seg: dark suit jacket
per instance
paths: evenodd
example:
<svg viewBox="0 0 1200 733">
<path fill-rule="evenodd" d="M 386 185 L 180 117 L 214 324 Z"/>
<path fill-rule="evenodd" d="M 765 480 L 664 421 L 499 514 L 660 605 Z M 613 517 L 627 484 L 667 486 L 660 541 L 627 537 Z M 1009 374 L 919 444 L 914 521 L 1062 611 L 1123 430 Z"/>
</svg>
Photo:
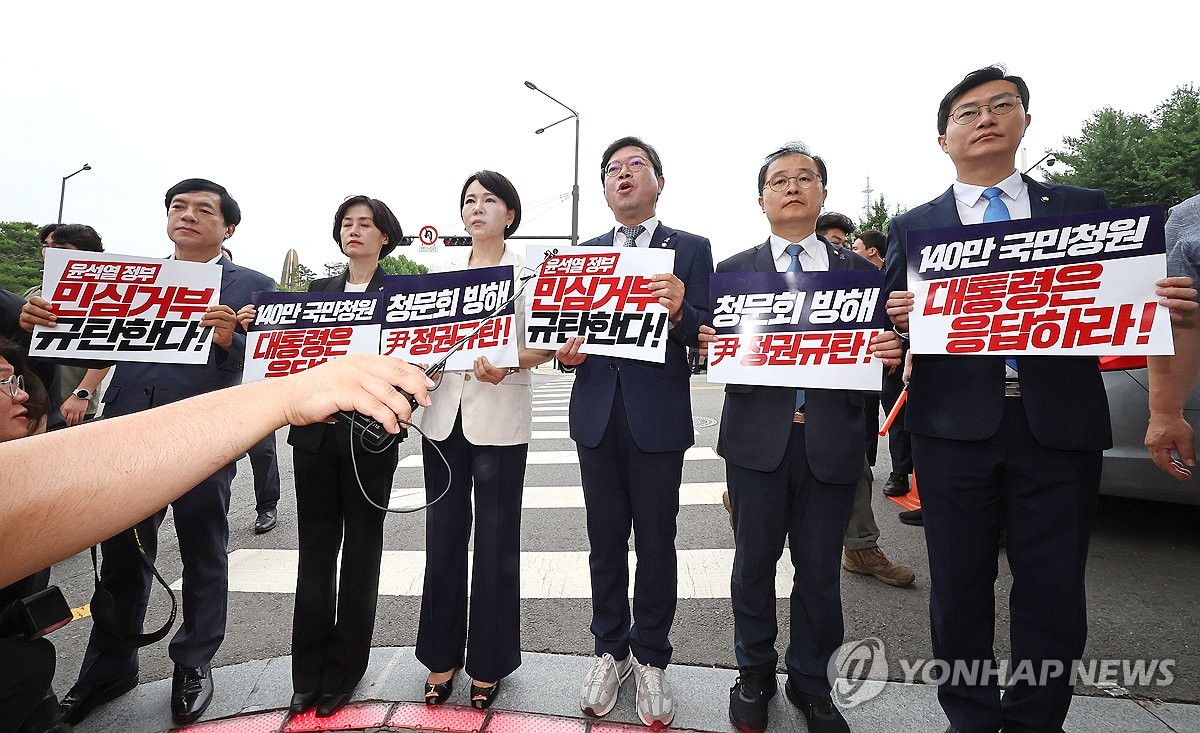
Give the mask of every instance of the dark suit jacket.
<svg viewBox="0 0 1200 733">
<path fill-rule="evenodd" d="M 235 327 L 232 344 L 228 350 L 212 344 L 207 364 L 188 365 L 157 363 L 119 362 L 114 370 L 111 382 L 103 397 L 105 417 L 112 417 L 132 413 L 241 383 L 246 335 Z M 222 269 L 220 302 L 236 311 L 249 302 L 253 292 L 276 290 L 273 279 L 256 271 L 238 266 L 224 258 L 220 262 Z"/>
<path fill-rule="evenodd" d="M 795 403 L 796 388 L 786 387 L 727 384 L 717 447 L 717 452 L 728 461 L 742 467 L 765 472 L 777 470 L 782 463 L 790 436 Z M 857 482 L 862 473 L 865 452 L 864 393 L 850 390 L 805 389 L 806 441 L 809 466 L 815 478 L 823 483 L 850 484 Z M 769 240 L 719 263 L 717 272 L 777 272 Z M 830 271 L 877 270 L 869 261 L 854 253 L 834 246 L 821 238 L 827 248 Z"/>
<path fill-rule="evenodd" d="M 291 445 L 314 453 L 318 452 L 326 430 L 331 426 L 327 423 L 317 423 L 306 426 L 292 426 L 289 430 L 287 442 Z M 344 292 L 348 276 L 348 270 L 342 274 L 334 277 L 318 279 L 311 282 L 308 288 L 308 292 Z M 384 283 L 383 279 L 386 274 L 382 268 L 378 266 L 367 287 L 367 291 L 382 291 Z"/>
<path fill-rule="evenodd" d="M 673 273 L 685 284 L 685 297 L 680 321 L 670 331 L 663 364 L 591 354 L 577 367 L 569 413 L 571 438 L 584 447 L 597 447 L 607 427 L 619 379 L 620 388 L 632 436 L 638 448 L 646 452 L 684 451 L 694 443 L 689 387 L 690 371 L 687 360 L 686 346 L 698 346 L 698 326 L 709 322 L 709 277 L 713 270 L 710 242 L 707 238 L 668 228 L 660 221 L 652 236 L 650 248 L 670 248 L 676 250 Z M 613 246 L 612 230 L 601 236 L 585 242 L 581 246 Z"/>
<path fill-rule="evenodd" d="M 994 435 L 999 428 L 1004 406 L 1004 358 L 997 356 L 924 356 L 915 356 L 906 415 L 906 429 L 915 434 L 955 440 L 984 440 Z M 1104 450 L 1112 445 L 1108 404 L 1096 357 L 1037 356 L 1016 358 L 1025 412 L 1034 438 L 1048 448 L 1068 450 Z M 893 219 L 889 227 L 885 271 L 887 292 L 908 290 L 907 235 L 909 231 L 961 225 L 952 187 L 937 198 Z M 1091 211 L 1107 208 L 1104 191 L 1040 183 L 1026 177 L 1033 218 L 1071 212 Z"/>
</svg>

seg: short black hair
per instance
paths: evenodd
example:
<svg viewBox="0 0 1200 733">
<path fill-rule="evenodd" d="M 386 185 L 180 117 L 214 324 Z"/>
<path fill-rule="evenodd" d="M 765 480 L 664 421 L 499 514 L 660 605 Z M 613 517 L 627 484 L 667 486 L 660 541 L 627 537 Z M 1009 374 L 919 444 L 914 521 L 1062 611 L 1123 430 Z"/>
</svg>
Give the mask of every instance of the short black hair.
<svg viewBox="0 0 1200 733">
<path fill-rule="evenodd" d="M 781 158 L 793 155 L 803 155 L 809 157 L 817 164 L 819 176 L 823 187 L 827 187 L 827 169 L 824 161 L 819 156 L 813 155 L 807 144 L 800 141 L 792 141 L 783 145 L 778 149 L 766 156 L 758 174 L 758 182 L 757 191 L 760 195 L 766 183 L 766 175 L 771 164 Z"/>
<path fill-rule="evenodd" d="M 663 175 L 661 161 L 656 149 L 651 146 L 640 138 L 633 136 L 626 136 L 615 141 L 605 148 L 600 169 L 602 185 L 607 177 L 606 168 L 612 156 L 619 150 L 625 147 L 638 147 L 644 150 L 650 159 L 650 163 L 654 169 L 655 178 Z"/>
<path fill-rule="evenodd" d="M 1007 70 L 1003 65 L 997 64 L 972 71 L 968 74 L 946 94 L 939 105 L 938 112 L 937 127 L 939 135 L 945 135 L 947 130 L 951 111 L 950 107 L 954 100 L 971 90 L 984 84 L 994 81 L 1007 81 L 1014 84 L 1017 88 L 1024 110 L 1028 113 L 1030 94 L 1027 84 L 1021 77 L 1007 74 Z"/>
<path fill-rule="evenodd" d="M 95 252 L 104 252 L 101 236 L 90 226 L 79 224 L 63 224 L 53 229 L 51 233 L 56 244 L 69 244 L 80 250 Z"/>
<path fill-rule="evenodd" d="M 170 188 L 165 195 L 165 206 L 169 209 L 173 198 L 180 194 L 198 192 L 211 192 L 217 194 L 220 199 L 220 209 L 225 225 L 239 226 L 241 219 L 241 211 L 238 204 L 224 187 L 206 179 L 193 178 L 181 181 Z"/>
<path fill-rule="evenodd" d="M 39 242 L 44 245 L 49 235 L 61 224 L 55 223 L 42 225 L 38 230 L 37 236 Z"/>
<path fill-rule="evenodd" d="M 887 236 L 881 231 L 874 229 L 868 229 L 859 234 L 857 238 L 862 240 L 866 248 L 875 248 L 878 252 L 881 257 L 886 253 L 887 241 Z"/>
<path fill-rule="evenodd" d="M 361 204 L 370 208 L 375 226 L 387 237 L 388 241 L 381 249 L 379 255 L 380 259 L 389 255 L 402 240 L 403 236 L 402 228 L 396 217 L 384 202 L 364 195 L 350 196 L 339 206 L 333 221 L 332 236 L 340 251 L 342 247 L 340 234 L 342 221 L 350 207 Z"/>
<path fill-rule="evenodd" d="M 817 219 L 815 229 L 818 234 L 831 228 L 837 228 L 842 230 L 848 236 L 854 233 L 854 222 L 847 216 L 837 212 L 828 212 L 820 215 Z"/>
<path fill-rule="evenodd" d="M 25 349 L 15 342 L 0 336 L 0 356 L 12 366 L 15 375 L 21 375 L 24 380 L 24 390 L 29 396 L 25 403 L 27 423 L 31 434 L 39 426 L 50 411 L 49 396 L 43 383 L 30 367 Z M 9 399 L 7 393 L 0 391 L 0 399 Z"/>
<path fill-rule="evenodd" d="M 514 186 L 508 178 L 497 172 L 489 170 L 480 170 L 467 178 L 462 187 L 460 195 L 460 211 L 464 205 L 468 187 L 473 182 L 478 181 L 484 188 L 496 195 L 503 201 L 509 210 L 514 212 L 513 222 L 506 227 L 504 233 L 505 238 L 511 237 L 517 229 L 521 221 L 522 213 L 520 198 Z"/>
</svg>

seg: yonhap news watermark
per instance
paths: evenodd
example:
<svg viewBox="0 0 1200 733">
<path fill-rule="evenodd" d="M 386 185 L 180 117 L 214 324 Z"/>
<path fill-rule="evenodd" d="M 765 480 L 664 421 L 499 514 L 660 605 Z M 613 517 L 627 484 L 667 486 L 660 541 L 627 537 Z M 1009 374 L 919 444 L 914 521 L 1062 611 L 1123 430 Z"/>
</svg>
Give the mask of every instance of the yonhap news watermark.
<svg viewBox="0 0 1200 733">
<path fill-rule="evenodd" d="M 1134 687 L 1168 687 L 1175 681 L 1176 659 L 1080 659 L 1068 664 L 1060 660 L 1022 660 L 1015 663 L 1007 659 L 968 660 L 910 659 L 889 660 L 882 640 L 875 637 L 844 643 L 830 661 L 827 672 L 832 688 L 832 696 L 841 708 L 851 708 L 873 699 L 881 693 L 888 680 L 910 684 L 988 686 L 1067 684 L 1082 684 L 1103 689 Z"/>
</svg>

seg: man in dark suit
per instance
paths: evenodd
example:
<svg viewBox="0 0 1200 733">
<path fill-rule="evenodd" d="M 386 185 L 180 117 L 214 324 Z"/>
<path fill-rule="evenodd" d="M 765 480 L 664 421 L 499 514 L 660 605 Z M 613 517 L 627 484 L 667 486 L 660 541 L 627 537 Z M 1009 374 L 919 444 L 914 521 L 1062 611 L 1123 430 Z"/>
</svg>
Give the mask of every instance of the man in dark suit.
<svg viewBox="0 0 1200 733">
<path fill-rule="evenodd" d="M 801 710 L 812 733 L 850 731 L 831 699 L 828 664 L 844 638 L 839 582 L 843 539 L 865 457 L 864 393 L 858 391 L 727 384 L 717 449 L 725 460 L 735 538 L 735 558 L 731 584 L 736 655 L 741 674 L 730 691 L 730 720 L 740 732 L 759 733 L 767 728 L 767 704 L 776 692 L 777 636 L 775 569 L 787 539 L 796 573 L 791 598 L 790 644 L 785 656 L 787 697 Z M 758 272 L 875 270 L 869 261 L 818 236 L 814 229 L 826 196 L 827 166 L 802 143 L 791 142 L 768 156 L 758 174 L 759 203 L 771 226 L 769 239 L 722 262 L 716 272 Z M 898 363 L 899 340 L 889 332 L 876 337 L 872 347 L 892 365 Z M 711 340 L 713 329 L 704 327 L 702 340 Z"/>
<path fill-rule="evenodd" d="M 931 579 L 930 609 L 934 655 L 955 669 L 994 668 L 995 583 L 1001 530 L 1007 533 L 1006 551 L 1013 580 L 1010 600 L 1011 670 L 1030 663 L 1041 685 L 1016 677 L 1002 698 L 995 673 L 939 684 L 939 699 L 954 731 L 1060 731 L 1072 698 L 1071 672 L 1083 651 L 1086 637 L 1085 567 L 1100 478 L 1102 451 L 1111 446 L 1108 404 L 1096 357 L 1016 357 L 1014 370 L 1001 356 L 914 355 L 906 419 L 921 493 Z M 913 300 L 908 288 L 907 233 L 918 230 L 1107 208 L 1104 191 L 1038 183 L 1015 170 L 1015 156 L 1029 122 L 1029 89 L 1020 77 L 1007 75 L 1003 67 L 988 67 L 970 73 L 945 96 L 938 109 L 938 141 L 956 167 L 956 181 L 943 195 L 892 220 L 885 257 L 889 312 L 898 332 L 905 336 Z"/>
<path fill-rule="evenodd" d="M 617 221 L 615 229 L 583 244 L 587 246 L 669 248 L 675 250 L 674 272 L 655 275 L 651 286 L 669 313 L 670 328 L 664 364 L 578 353 L 582 338 L 573 339 L 557 353 L 561 363 L 577 370 L 569 408 L 571 437 L 577 444 L 588 524 L 596 660 L 582 688 L 580 706 L 585 713 L 601 717 L 613 708 L 621 682 L 635 669 L 638 714 L 645 724 L 669 724 L 674 714 L 673 695 L 663 673 L 673 653 L 668 636 L 677 604 L 676 527 L 684 453 L 694 443 L 686 346 L 697 346 L 698 327 L 709 318 L 708 280 L 712 270 L 711 248 L 708 239 L 666 227 L 656 218 L 656 203 L 665 181 L 657 151 L 636 137 L 625 137 L 609 145 L 602 158 L 601 176 L 607 202 Z M 631 623 L 628 594 L 628 540 L 632 527 L 637 558 Z"/>
<path fill-rule="evenodd" d="M 167 190 L 167 236 L 175 243 L 174 259 L 217 264 L 222 269 L 220 305 L 210 306 L 201 324 L 214 328 L 208 361 L 200 365 L 120 362 L 104 396 L 106 417 L 125 415 L 240 383 L 246 338 L 238 329 L 234 312 L 250 301 L 252 292 L 275 289 L 272 278 L 239 266 L 222 257 L 221 243 L 232 235 L 242 215 L 236 202 L 221 185 L 202 179 L 187 179 Z M 183 622 L 170 643 L 169 653 L 175 664 L 171 703 L 173 719 L 180 724 L 200 718 L 212 698 L 211 661 L 224 638 L 228 595 L 227 549 L 230 484 L 236 470 L 232 463 L 222 467 L 172 504 L 183 568 Z M 132 689 L 138 682 L 138 651 L 123 636 L 141 633 L 153 576 L 138 551 L 138 540 L 152 563 L 157 551 L 157 530 L 165 516 L 165 509 L 101 544 L 103 556 L 100 585 L 112 595 L 119 628 L 111 629 L 94 624 L 78 680 L 62 701 L 65 718 L 74 725 L 95 707 Z M 35 322 L 53 323 L 53 318 L 40 299 L 34 299 L 24 312 Z"/>
</svg>

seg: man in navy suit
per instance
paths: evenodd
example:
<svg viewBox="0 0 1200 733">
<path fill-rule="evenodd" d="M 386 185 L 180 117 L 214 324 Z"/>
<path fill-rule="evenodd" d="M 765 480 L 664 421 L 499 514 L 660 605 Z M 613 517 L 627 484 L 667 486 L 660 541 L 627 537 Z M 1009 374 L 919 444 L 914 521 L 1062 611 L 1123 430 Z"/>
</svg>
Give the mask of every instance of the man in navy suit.
<svg viewBox="0 0 1200 733">
<path fill-rule="evenodd" d="M 842 544 L 866 454 L 864 393 L 858 391 L 727 384 L 717 449 L 725 461 L 735 537 L 735 558 L 731 584 L 736 655 L 740 674 L 730 693 L 729 719 L 743 733 L 760 733 L 767 728 L 767 704 L 776 692 L 777 634 L 775 583 L 776 567 L 787 539 L 795 571 L 791 600 L 790 643 L 785 656 L 787 697 L 801 710 L 812 733 L 848 732 L 848 726 L 831 700 L 828 664 L 843 640 L 840 576 Z M 758 174 L 759 203 L 770 224 L 771 236 L 764 242 L 721 262 L 716 272 L 875 271 L 871 262 L 816 235 L 816 223 L 827 194 L 826 164 L 802 143 L 792 142 L 768 155 Z M 899 364 L 900 340 L 889 331 L 874 338 L 872 348 L 891 365 Z M 714 330 L 705 326 L 701 339 L 710 342 Z"/>
<path fill-rule="evenodd" d="M 174 259 L 215 264 L 222 268 L 220 304 L 209 307 L 201 325 L 214 328 L 208 361 L 201 365 L 119 362 L 104 398 L 106 418 L 125 415 L 240 383 L 246 336 L 238 330 L 235 315 L 255 291 L 274 290 L 274 280 L 260 273 L 238 266 L 222 256 L 221 243 L 232 235 L 241 218 L 240 208 L 224 187 L 203 179 L 187 179 L 167 190 L 167 236 L 174 242 Z M 200 718 L 212 698 L 211 661 L 224 638 L 228 595 L 227 541 L 230 487 L 236 466 L 232 463 L 221 468 L 171 504 L 183 567 L 183 622 L 170 643 L 169 653 L 175 664 L 171 704 L 173 719 L 180 724 Z M 141 633 L 152 581 L 151 572 L 139 554 L 138 539 L 151 564 L 156 556 L 158 528 L 165 516 L 165 509 L 101 544 L 103 556 L 100 586 L 111 594 L 119 629 L 107 629 L 94 624 L 78 680 L 62 701 L 65 718 L 74 725 L 98 705 L 131 690 L 138 682 L 138 651 L 122 636 Z M 42 322 L 53 323 L 53 315 L 43 309 Z"/>
<path fill-rule="evenodd" d="M 1072 698 L 1071 672 L 1084 650 L 1087 629 L 1084 579 L 1089 537 L 1096 506 L 1103 450 L 1112 446 L 1108 406 L 1097 358 L 1057 356 L 1016 357 L 1014 370 L 1001 356 L 914 355 L 906 419 L 922 500 L 931 579 L 930 613 L 934 656 L 955 668 L 983 670 L 982 674 L 939 684 L 939 699 L 953 729 L 970 733 L 1002 730 L 1006 733 L 1060 731 Z M 972 72 L 945 95 L 938 109 L 938 142 L 956 167 L 956 181 L 944 194 L 893 219 L 889 229 L 886 259 L 887 309 L 898 332 L 905 336 L 913 300 L 908 288 L 907 235 L 910 231 L 1107 208 L 1104 191 L 1038 183 L 1015 170 L 1015 156 L 1029 122 L 1029 89 L 1022 79 L 994 66 Z M 1016 675 L 1002 698 L 995 669 L 994 634 L 998 548 L 1003 530 L 1011 575 L 1010 624 L 1012 671 L 1030 663 L 1038 683 Z M 993 198 L 1002 203 L 1005 213 L 995 217 Z"/>
<path fill-rule="evenodd" d="M 638 713 L 643 723 L 668 725 L 675 714 L 672 693 L 663 673 L 673 653 L 668 636 L 677 604 L 676 527 L 684 453 L 694 443 L 686 346 L 697 346 L 698 327 L 709 319 L 708 280 L 713 268 L 709 239 L 663 226 L 656 216 L 656 203 L 665 181 L 657 151 L 636 137 L 625 137 L 609 145 L 602 158 L 601 174 L 606 200 L 618 223 L 615 229 L 586 242 L 582 246 L 670 248 L 676 251 L 673 272 L 654 275 L 651 286 L 669 313 L 670 329 L 664 364 L 578 353 L 582 338 L 574 338 L 556 354 L 563 365 L 577 368 L 569 409 L 571 437 L 577 444 L 587 516 L 596 660 L 583 685 L 579 706 L 588 715 L 603 716 L 614 707 L 620 684 L 635 669 Z M 631 621 L 628 594 L 628 540 L 632 527 L 637 558 Z"/>
</svg>

